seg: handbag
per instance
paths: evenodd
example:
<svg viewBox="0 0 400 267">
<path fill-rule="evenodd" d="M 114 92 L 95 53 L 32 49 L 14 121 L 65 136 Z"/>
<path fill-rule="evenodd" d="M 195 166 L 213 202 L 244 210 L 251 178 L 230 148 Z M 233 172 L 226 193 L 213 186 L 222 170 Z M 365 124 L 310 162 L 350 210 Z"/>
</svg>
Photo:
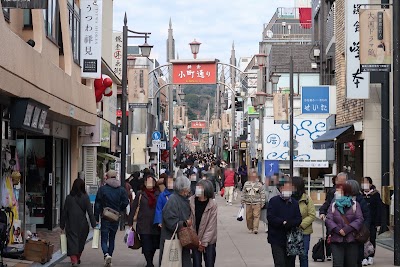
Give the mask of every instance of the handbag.
<svg viewBox="0 0 400 267">
<path fill-rule="evenodd" d="M 178 228 L 178 224 L 171 238 L 171 240 L 165 240 L 164 245 L 161 264 L 161 267 L 182 267 L 182 247 L 180 242 L 177 238 L 176 233 Z"/>
<path fill-rule="evenodd" d="M 133 219 L 134 222 L 138 221 L 137 220 L 138 214 L 140 209 L 140 205 L 142 196 L 142 194 L 140 194 L 138 202 L 138 206 L 137 206 Z"/>
<path fill-rule="evenodd" d="M 303 234 L 302 230 L 298 227 L 295 227 L 290 230 L 287 234 L 287 246 L 286 244 L 287 252 L 287 256 L 291 256 L 302 255 L 304 254 L 304 247 Z"/>
<path fill-rule="evenodd" d="M 119 221 L 120 213 L 109 207 L 106 207 L 103 209 L 102 218 L 107 220 L 111 222 L 117 222 Z"/>
<path fill-rule="evenodd" d="M 178 237 L 181 243 L 182 247 L 192 249 L 197 249 L 199 246 L 199 239 L 195 231 L 190 227 L 182 227 L 178 232 Z"/>
<path fill-rule="evenodd" d="M 363 224 L 359 231 L 353 233 L 354 236 L 356 241 L 363 244 L 367 242 L 368 241 L 370 236 L 370 232 L 368 228 L 365 224 Z M 349 225 L 350 224 L 346 217 L 342 214 L 341 213 L 342 218 L 347 225 Z"/>
<path fill-rule="evenodd" d="M 364 257 L 368 257 L 375 252 L 375 249 L 373 245 L 370 241 L 367 241 L 364 245 Z"/>
<path fill-rule="evenodd" d="M 127 242 L 127 246 L 131 249 L 136 250 L 141 248 L 142 247 L 140 238 L 136 230 L 132 227 L 130 233 L 129 231 Z"/>
</svg>

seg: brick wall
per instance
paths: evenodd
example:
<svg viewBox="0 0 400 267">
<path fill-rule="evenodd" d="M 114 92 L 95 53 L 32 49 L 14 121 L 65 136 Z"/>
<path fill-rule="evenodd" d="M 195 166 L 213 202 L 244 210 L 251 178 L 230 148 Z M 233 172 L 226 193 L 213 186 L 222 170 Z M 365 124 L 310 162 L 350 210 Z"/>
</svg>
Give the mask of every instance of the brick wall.
<svg viewBox="0 0 400 267">
<path fill-rule="evenodd" d="M 336 124 L 338 126 L 350 123 L 357 121 L 363 120 L 364 100 L 352 100 L 346 99 L 346 73 L 345 50 L 345 0 L 336 0 L 336 15 L 335 19 L 336 31 L 336 51 L 335 55 L 336 61 L 336 74 L 337 96 L 337 109 Z"/>
<path fill-rule="evenodd" d="M 311 61 L 310 56 L 311 50 L 313 46 L 310 44 L 284 44 L 286 45 L 278 44 L 273 44 L 270 54 L 271 59 L 271 66 L 278 66 L 277 72 L 289 73 L 290 52 L 292 51 L 293 56 L 294 68 L 294 72 L 309 73 L 318 73 L 320 70 L 311 69 Z M 278 65 L 287 64 L 287 66 L 280 66 Z M 274 71 L 273 67 L 270 71 Z"/>
</svg>

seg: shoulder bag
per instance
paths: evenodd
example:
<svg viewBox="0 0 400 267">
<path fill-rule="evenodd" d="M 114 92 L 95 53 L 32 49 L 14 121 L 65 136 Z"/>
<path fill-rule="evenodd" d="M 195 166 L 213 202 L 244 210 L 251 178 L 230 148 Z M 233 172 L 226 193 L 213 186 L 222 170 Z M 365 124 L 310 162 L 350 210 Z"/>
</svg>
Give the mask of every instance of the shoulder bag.
<svg viewBox="0 0 400 267">
<path fill-rule="evenodd" d="M 111 222 L 118 222 L 120 217 L 120 213 L 117 211 L 109 207 L 106 207 L 105 198 L 104 200 L 105 195 L 103 194 L 102 193 L 103 210 L 102 214 L 102 218 Z"/>
<path fill-rule="evenodd" d="M 363 222 L 361 229 L 358 231 L 353 233 L 354 236 L 356 241 L 363 244 L 367 242 L 369 240 L 370 234 L 369 230 L 365 224 Z M 346 217 L 342 214 L 341 213 L 342 218 L 347 225 L 349 225 L 350 224 Z"/>
<path fill-rule="evenodd" d="M 140 208 L 141 201 L 142 195 L 142 194 L 140 194 L 138 202 L 138 206 L 137 206 L 133 219 L 134 222 L 138 221 L 137 220 L 138 215 Z"/>
</svg>

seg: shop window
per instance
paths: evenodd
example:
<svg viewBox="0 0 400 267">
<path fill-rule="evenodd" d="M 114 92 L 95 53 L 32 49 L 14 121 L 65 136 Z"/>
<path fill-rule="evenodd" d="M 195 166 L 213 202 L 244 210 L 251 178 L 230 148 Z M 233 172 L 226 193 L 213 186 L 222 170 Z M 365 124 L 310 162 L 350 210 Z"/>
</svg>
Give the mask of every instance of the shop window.
<svg viewBox="0 0 400 267">
<path fill-rule="evenodd" d="M 6 21 L 9 22 L 10 20 L 10 9 L 8 8 L 3 8 L 3 13 Z"/>
<path fill-rule="evenodd" d="M 80 65 L 80 38 L 81 16 L 81 12 L 79 7 L 75 1 L 73 0 L 68 0 L 69 22 L 69 26 L 72 45 L 73 58 L 76 64 Z"/>
<path fill-rule="evenodd" d="M 32 29 L 33 25 L 32 24 L 32 14 L 31 9 L 24 9 L 23 12 L 23 18 L 24 28 L 28 29 Z"/>
<path fill-rule="evenodd" d="M 44 12 L 45 22 L 45 29 L 47 37 L 55 43 L 58 44 L 59 30 L 60 21 L 59 10 L 58 1 L 56 0 L 48 0 L 48 8 L 43 11 Z"/>
</svg>

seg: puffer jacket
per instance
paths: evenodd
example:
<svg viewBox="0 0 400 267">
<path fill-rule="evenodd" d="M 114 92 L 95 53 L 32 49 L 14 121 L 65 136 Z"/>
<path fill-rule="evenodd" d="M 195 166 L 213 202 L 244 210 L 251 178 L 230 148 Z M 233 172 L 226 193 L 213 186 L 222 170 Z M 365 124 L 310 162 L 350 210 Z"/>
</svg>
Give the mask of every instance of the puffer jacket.
<svg viewBox="0 0 400 267">
<path fill-rule="evenodd" d="M 316 217 L 315 212 L 315 207 L 313 202 L 311 198 L 305 193 L 303 193 L 303 194 L 299 201 L 299 207 L 302 218 L 302 223 L 301 221 L 300 227 L 303 231 L 303 235 L 304 234 L 308 235 L 313 233 L 313 231 L 312 224 Z"/>
<path fill-rule="evenodd" d="M 206 247 L 210 244 L 215 244 L 217 241 L 217 204 L 215 200 L 209 199 L 208 203 L 203 213 L 198 231 L 197 231 L 199 239 L 202 245 L 202 246 Z M 192 196 L 189 201 L 190 201 L 190 206 L 192 214 L 191 216 L 192 222 L 196 222 L 195 207 L 195 196 Z M 196 231 L 196 223 L 192 223 L 192 229 Z"/>
<path fill-rule="evenodd" d="M 360 205 L 357 201 L 353 201 L 353 206 L 349 208 L 345 209 L 345 213 L 344 215 L 350 224 L 346 224 L 336 206 L 336 202 L 333 202 L 329 208 L 325 223 L 327 227 L 328 232 L 331 236 L 331 243 L 349 243 L 356 242 L 354 234 L 361 229 L 364 220 Z M 345 233 L 344 238 L 339 232 L 342 228 Z"/>
</svg>

